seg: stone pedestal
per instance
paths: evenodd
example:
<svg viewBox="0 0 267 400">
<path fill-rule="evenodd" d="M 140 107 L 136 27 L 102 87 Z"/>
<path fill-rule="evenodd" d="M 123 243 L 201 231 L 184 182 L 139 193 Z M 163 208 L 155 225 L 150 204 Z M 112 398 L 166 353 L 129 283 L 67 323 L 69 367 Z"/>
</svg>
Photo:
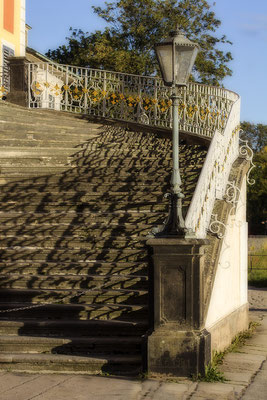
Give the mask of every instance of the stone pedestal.
<svg viewBox="0 0 267 400">
<path fill-rule="evenodd" d="M 169 373 L 174 375 L 187 376 L 193 374 L 204 373 L 205 366 L 211 359 L 210 342 L 210 334 L 203 327 L 203 267 L 205 246 L 208 244 L 208 240 L 188 239 L 157 238 L 148 240 L 147 244 L 153 247 L 154 271 L 154 305 L 154 331 L 148 338 L 148 372 Z"/>
<path fill-rule="evenodd" d="M 13 57 L 9 59 L 10 77 L 10 89 L 7 95 L 7 101 L 16 104 L 23 106 L 27 106 L 27 95 L 28 87 L 27 72 L 28 74 L 27 67 L 27 62 L 25 57 Z"/>
<path fill-rule="evenodd" d="M 184 376 L 197 375 L 198 373 L 205 374 L 205 365 L 207 365 L 210 360 L 211 353 L 210 340 L 210 335 L 205 329 L 201 331 L 181 331 L 181 327 L 167 324 L 166 325 L 155 330 L 148 339 L 148 371 L 164 374 L 169 374 L 177 376 Z"/>
</svg>

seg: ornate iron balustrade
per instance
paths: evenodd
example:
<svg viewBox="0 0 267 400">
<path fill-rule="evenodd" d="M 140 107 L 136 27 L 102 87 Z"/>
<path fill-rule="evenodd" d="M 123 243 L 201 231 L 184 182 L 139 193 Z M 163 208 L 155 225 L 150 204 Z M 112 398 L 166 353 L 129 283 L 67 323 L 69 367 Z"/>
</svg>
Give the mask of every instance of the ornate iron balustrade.
<svg viewBox="0 0 267 400">
<path fill-rule="evenodd" d="M 229 176 L 232 165 L 239 155 L 239 147 L 240 99 L 237 99 L 233 105 L 224 132 L 216 131 L 211 143 L 191 202 L 184 224 L 195 232 L 197 238 L 205 238 L 206 234 L 209 229 L 214 204 L 216 199 L 222 199 L 225 193 L 228 183 Z"/>
<path fill-rule="evenodd" d="M 146 77 L 93 69 L 83 68 L 53 63 L 40 63 L 36 64 L 30 63 L 28 67 L 29 84 L 28 89 L 29 107 L 41 107 L 79 113 L 86 113 L 90 115 L 143 124 L 163 128 L 171 128 L 172 118 L 172 110 L 170 97 L 171 89 L 164 86 L 162 79 L 155 77 Z M 180 130 L 202 136 L 213 137 L 215 131 L 223 132 L 233 104 L 238 99 L 238 95 L 222 88 L 190 83 L 187 88 L 180 89 L 179 110 Z"/>
<path fill-rule="evenodd" d="M 164 86 L 161 79 L 154 77 L 146 77 L 99 70 L 76 67 L 51 63 L 32 63 L 28 65 L 29 84 L 28 89 L 29 107 L 40 107 L 79 113 L 148 125 L 163 128 L 171 128 L 172 119 L 171 94 L 171 89 Z M 179 127 L 181 131 L 212 138 L 211 144 L 192 200 L 185 221 L 186 227 L 191 228 L 198 238 L 205 238 L 210 224 L 213 209 L 216 198 L 222 199 L 228 183 L 228 179 L 232 165 L 239 153 L 239 130 L 240 100 L 238 95 L 226 89 L 191 83 L 187 87 L 179 90 Z"/>
<path fill-rule="evenodd" d="M 6 67 L 0 66 L 0 100 L 4 99 L 6 95 L 7 95 L 9 91 L 10 83 L 9 74 Z"/>
</svg>

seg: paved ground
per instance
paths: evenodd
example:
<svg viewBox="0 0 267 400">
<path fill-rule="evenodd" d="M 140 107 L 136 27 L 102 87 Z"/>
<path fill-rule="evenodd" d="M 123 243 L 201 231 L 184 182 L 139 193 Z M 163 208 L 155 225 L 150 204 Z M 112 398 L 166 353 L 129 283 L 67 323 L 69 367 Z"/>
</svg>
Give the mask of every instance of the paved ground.
<svg viewBox="0 0 267 400">
<path fill-rule="evenodd" d="M 251 310 L 250 315 L 251 320 L 261 321 L 261 325 L 253 337 L 246 342 L 239 353 L 232 353 L 227 355 L 221 368 L 228 380 L 226 383 L 198 383 L 183 379 L 179 379 L 175 382 L 165 382 L 160 380 L 150 379 L 144 381 L 98 376 L 23 374 L 4 372 L 0 373 L 0 400 L 117 400 L 223 400 L 227 399 L 260 400 L 267 400 L 267 290 L 262 290 L 250 288 L 249 293 L 249 298 Z"/>
</svg>

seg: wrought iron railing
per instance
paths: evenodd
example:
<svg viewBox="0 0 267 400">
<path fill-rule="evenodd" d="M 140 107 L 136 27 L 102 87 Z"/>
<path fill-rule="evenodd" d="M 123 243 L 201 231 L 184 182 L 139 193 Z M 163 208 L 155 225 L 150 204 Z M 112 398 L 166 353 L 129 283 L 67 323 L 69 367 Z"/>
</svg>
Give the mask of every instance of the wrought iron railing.
<svg viewBox="0 0 267 400">
<path fill-rule="evenodd" d="M 198 181 L 185 221 L 186 226 L 194 231 L 197 238 L 205 238 L 210 225 L 213 208 L 216 199 L 222 199 L 225 193 L 227 185 L 229 184 L 229 176 L 232 165 L 239 155 L 239 135 L 240 113 L 240 101 L 238 98 L 234 103 L 223 133 L 217 130 L 213 138 Z"/>
<path fill-rule="evenodd" d="M 7 68 L 7 67 L 0 66 L 0 100 L 5 99 L 5 98 L 9 91 L 10 83 L 9 72 Z"/>
<path fill-rule="evenodd" d="M 93 69 L 83 68 L 53 63 L 30 63 L 28 67 L 29 85 L 28 89 L 29 107 L 41 107 L 79 113 L 85 113 L 95 116 L 110 118 L 164 128 L 170 128 L 172 122 L 171 89 L 164 86 L 162 80 L 156 77 L 147 77 Z M 237 100 L 238 95 L 222 88 L 190 83 L 187 88 L 182 88 L 179 93 L 180 99 L 179 106 L 180 128 L 183 131 L 207 137 L 213 137 L 215 131 L 223 132 L 233 104 Z"/>
<path fill-rule="evenodd" d="M 156 77 L 147 77 L 64 65 L 52 63 L 28 63 L 28 75 L 29 83 L 28 88 L 29 108 L 48 108 L 78 113 L 86 113 L 90 115 L 143 124 L 163 128 L 171 128 L 172 120 L 172 114 L 171 89 L 164 86 L 163 81 Z M 240 100 L 238 95 L 226 89 L 191 83 L 185 88 L 181 88 L 179 92 L 179 129 L 185 132 L 212 138 L 211 144 L 192 200 L 185 221 L 187 227 L 193 230 L 198 238 L 204 238 L 209 228 L 214 204 L 216 199 L 222 199 L 226 189 L 231 168 L 239 153 L 239 130 Z"/>
</svg>

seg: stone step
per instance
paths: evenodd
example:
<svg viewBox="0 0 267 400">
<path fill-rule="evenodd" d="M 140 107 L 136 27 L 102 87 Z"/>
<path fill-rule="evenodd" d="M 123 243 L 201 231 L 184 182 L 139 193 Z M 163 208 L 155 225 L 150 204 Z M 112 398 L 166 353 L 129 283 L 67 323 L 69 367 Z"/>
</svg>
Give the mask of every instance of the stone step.
<svg viewBox="0 0 267 400">
<path fill-rule="evenodd" d="M 92 181 L 92 178 L 103 177 L 107 177 L 117 183 L 117 175 L 126 177 L 130 176 L 131 177 L 130 181 L 137 177 L 141 178 L 143 175 L 143 180 L 154 178 L 154 182 L 156 180 L 155 175 L 159 180 L 159 177 L 170 175 L 171 171 L 170 166 L 155 166 L 155 169 L 149 165 L 140 164 L 140 165 L 133 166 L 125 164 L 116 166 L 110 165 L 105 165 L 101 166 L 101 160 L 97 159 L 89 164 L 84 163 L 82 166 L 70 166 L 66 169 L 59 165 L 54 165 L 51 163 L 50 167 L 48 166 L 36 165 L 34 172 L 30 166 L 21 167 L 19 171 L 17 170 L 16 166 L 5 166 L 1 167 L 1 175 L 8 176 L 29 176 L 27 177 L 42 175 L 46 172 L 47 175 L 65 173 L 65 174 L 59 178 L 64 182 L 65 181 L 77 178 L 88 181 Z M 183 170 L 181 167 L 181 171 L 183 175 Z"/>
<path fill-rule="evenodd" d="M 50 144 L 50 140 L 37 141 L 41 144 L 38 148 L 29 143 L 36 142 L 32 139 L 28 139 L 29 147 L 25 146 L 22 147 L 20 142 L 16 147 L 3 146 L 5 142 L 1 139 L 1 132 L 0 135 L 0 141 L 1 145 L 0 154 L 1 159 L 6 158 L 18 157 L 31 158 L 35 156 L 49 156 L 66 154 L 69 155 L 73 155 L 74 159 L 88 163 L 96 159 L 100 161 L 105 161 L 111 163 L 125 163 L 127 164 L 132 163 L 137 164 L 142 162 L 153 166 L 158 164 L 161 165 L 168 164 L 172 158 L 171 154 L 165 154 L 164 159 L 160 157 L 158 152 L 149 150 L 125 147 L 119 147 L 115 146 L 108 148 L 105 146 L 93 149 L 89 149 L 84 143 L 80 143 L 77 136 L 76 142 L 73 138 L 71 142 L 69 137 L 66 143 L 73 143 L 75 146 L 63 147 L 63 148 L 59 146 L 51 148 Z M 7 140 L 11 140 L 10 136 L 10 132 L 8 132 Z M 12 144 L 16 139 L 12 135 Z M 59 143 L 63 142 L 61 134 L 61 139 Z M 54 140 L 54 144 L 59 142 Z"/>
<path fill-rule="evenodd" d="M 60 182 L 60 178 L 57 182 L 52 183 L 46 182 L 39 182 L 24 180 L 20 182 L 13 182 L 5 184 L 1 186 L 1 195 L 8 194 L 12 196 L 13 193 L 18 193 L 22 191 L 25 195 L 30 192 L 33 195 L 38 194 L 42 194 L 44 195 L 48 193 L 54 195 L 65 195 L 65 193 L 69 195 L 93 193 L 107 193 L 105 192 L 130 193 L 134 192 L 150 193 L 154 192 L 163 193 L 170 191 L 170 184 L 161 182 L 150 182 L 140 181 L 137 186 L 136 182 L 105 182 L 101 183 L 81 182 Z"/>
<path fill-rule="evenodd" d="M 44 202 L 40 201 L 35 204 L 33 196 L 32 202 L 30 201 L 22 203 L 10 202 L 2 205 L 1 209 L 6 213 L 9 212 L 17 212 L 21 211 L 25 213 L 49 213 L 53 212 L 57 213 L 68 212 L 79 213 L 88 212 L 95 213 L 121 212 L 125 211 L 126 212 L 158 212 L 167 213 L 168 209 L 168 204 L 167 200 L 162 198 L 162 202 L 155 199 L 134 201 L 121 200 L 120 202 L 110 202 L 102 200 L 91 199 L 86 202 L 63 202 Z M 188 206 L 188 201 L 184 202 L 184 207 Z"/>
<path fill-rule="evenodd" d="M 87 291 L 88 289 L 95 290 L 121 289 L 138 290 L 147 289 L 148 278 L 145 276 L 111 275 L 94 275 L 80 276 L 68 274 L 64 275 L 28 275 L 14 274 L 6 275 L 0 274 L 0 288 L 19 289 L 21 288 L 26 289 L 43 289 L 41 290 L 49 289 L 58 290 L 63 289 Z M 73 295 L 77 295 L 75 291 Z"/>
<path fill-rule="evenodd" d="M 12 159 L 2 158 L 0 160 L 0 171 L 1 171 L 6 168 L 21 168 L 30 167 L 34 168 L 37 166 L 41 166 L 45 167 L 50 166 L 52 164 L 57 167 L 60 167 L 69 168 L 71 164 L 71 157 L 65 156 L 56 156 L 56 155 L 52 157 L 46 156 L 35 157 L 29 158 L 10 158 Z"/>
<path fill-rule="evenodd" d="M 0 129 L 4 131 L 10 129 L 10 130 L 14 129 L 23 131 L 28 130 L 36 131 L 40 132 L 44 131 L 48 131 L 52 132 L 56 130 L 56 131 L 64 133 L 69 132 L 67 133 L 77 132 L 78 128 L 81 133 L 88 133 L 88 137 L 90 134 L 98 132 L 99 129 L 102 129 L 102 125 L 96 124 L 90 124 L 85 122 L 81 120 L 59 120 L 56 118 L 35 118 L 37 117 L 29 118 L 10 118 L 10 115 L 7 119 L 3 113 L 0 113 Z"/>
<path fill-rule="evenodd" d="M 72 147 L 66 148 L 53 148 L 49 147 L 35 148 L 30 147 L 30 148 L 25 147 L 25 148 L 9 148 L 0 147 L 0 156 L 1 166 L 3 160 L 9 160 L 16 159 L 12 161 L 14 161 L 19 158 L 25 159 L 25 160 L 34 158 L 45 157 L 50 157 L 52 158 L 58 156 L 68 156 L 75 151 Z"/>
<path fill-rule="evenodd" d="M 54 289 L 45 289 L 45 285 L 39 289 L 31 289 L 30 284 L 28 289 L 7 289 L 1 288 L 0 295 L 0 303 L 6 303 L 14 302 L 18 303 L 47 304 L 86 304 L 91 303 L 101 305 L 127 304 L 128 305 L 146 305 L 148 301 L 147 294 L 147 290 L 127 289 L 112 289 L 112 284 L 110 288 L 107 284 L 98 289 L 64 289 L 60 290 L 60 286 Z M 104 289 L 107 285 L 108 289 Z"/>
<path fill-rule="evenodd" d="M 133 237 L 126 235 L 123 237 L 111 236 L 109 235 L 103 238 L 98 236 L 99 232 L 96 232 L 90 236 L 90 234 L 73 237 L 72 235 L 53 236 L 49 235 L 49 231 L 42 237 L 35 235 L 33 230 L 32 234 L 26 235 L 21 233 L 19 236 L 13 235 L 0 236 L 0 248 L 21 246 L 32 247 L 36 246 L 41 247 L 44 249 L 50 249 L 55 247 L 59 249 L 61 248 L 68 249 L 88 249 L 95 250 L 104 249 L 111 246 L 114 249 L 135 249 L 137 250 L 142 249 L 146 250 L 146 236 L 139 236 Z"/>
<path fill-rule="evenodd" d="M 12 137 L 4 138 L 0 131 L 0 142 L 1 148 L 17 149 L 18 148 L 22 149 L 24 148 L 41 149 L 42 147 L 51 148 L 72 148 L 72 153 L 76 153 L 78 149 L 82 147 L 85 141 L 88 140 L 88 135 L 83 135 L 80 137 L 73 138 L 71 137 L 66 137 L 59 133 L 59 139 L 54 138 L 54 140 L 50 139 L 48 141 L 43 138 L 43 140 L 39 139 L 30 138 L 36 135 L 28 134 L 29 138 L 21 139 L 17 139 Z M 50 136 L 53 136 L 52 132 Z"/>
<path fill-rule="evenodd" d="M 24 153 L 24 149 L 16 150 L 14 148 L 9 157 L 7 153 L 0 154 L 0 158 L 1 170 L 6 173 L 10 171 L 10 169 L 20 165 L 26 173 L 29 165 L 34 165 L 39 168 L 49 162 L 51 166 L 55 165 L 56 166 L 64 162 L 76 168 L 80 167 L 79 171 L 80 173 L 82 168 L 87 171 L 90 167 L 94 168 L 95 166 L 103 168 L 111 167 L 113 169 L 117 168 L 122 169 L 130 169 L 148 168 L 151 170 L 160 168 L 164 173 L 166 169 L 170 170 L 170 160 L 159 160 L 155 158 L 142 158 L 130 157 L 122 160 L 119 156 L 113 156 L 107 155 L 108 158 L 103 155 L 103 157 L 95 157 L 88 155 L 89 160 L 79 160 L 79 154 L 74 154 L 74 149 L 65 148 L 65 153 L 55 151 L 54 154 L 49 155 L 48 149 L 45 151 L 41 148 L 31 154 L 28 149 Z M 34 147 L 32 150 L 36 150 Z"/>
<path fill-rule="evenodd" d="M 35 224 L 37 228 L 41 224 L 51 224 L 51 227 L 56 224 L 67 224 L 74 226 L 84 224 L 84 226 L 91 224 L 103 224 L 107 226 L 112 226 L 111 224 L 133 224 L 137 227 L 144 224 L 148 225 L 162 223 L 164 216 L 161 212 L 157 212 L 130 210 L 122 210 L 106 212 L 93 212 L 86 210 L 78 211 L 80 210 L 70 210 L 65 212 L 53 210 L 46 212 L 33 212 L 15 211 L 11 210 L 6 212 L 0 210 L 0 222 L 3 227 L 13 227 L 22 224 Z"/>
<path fill-rule="evenodd" d="M 59 248 L 44 249 L 41 247 L 21 247 L 17 246 L 12 248 L 0 248 L 0 258 L 2 262 L 10 261 L 20 261 L 24 260 L 28 262 L 30 261 L 61 262 L 91 261 L 124 262 L 132 262 L 136 261 L 140 262 L 144 262 L 148 260 L 148 254 L 142 249 L 138 250 L 132 249 L 131 250 L 125 249 L 123 250 L 108 248 L 90 250 L 82 249 L 73 249 L 68 251 L 68 249 L 57 249 Z"/>
<path fill-rule="evenodd" d="M 144 262 L 121 262 L 115 263 L 89 261 L 83 262 L 78 261 L 73 263 L 56 262 L 12 261 L 10 262 L 0 262 L 0 270 L 2 275 L 7 274 L 12 274 L 39 275 L 60 275 L 71 274 L 79 276 L 85 276 L 95 274 L 100 275 L 112 275 L 147 276 L 148 272 L 148 265 Z"/>
<path fill-rule="evenodd" d="M 139 191 L 138 188 L 135 193 L 133 190 L 130 194 L 128 191 L 114 191 L 102 192 L 98 191 L 94 192 L 75 192 L 71 193 L 67 192 L 59 193 L 33 193 L 35 192 L 14 193 L 14 198 L 11 193 L 0 193 L 1 205 L 4 201 L 4 206 L 11 204 L 18 204 L 16 205 L 25 204 L 31 197 L 31 205 L 46 204 L 60 205 L 63 204 L 81 204 L 95 202 L 95 201 L 99 202 L 122 203 L 135 201 L 137 203 L 149 201 L 149 203 L 163 201 L 168 202 L 163 197 L 164 192 L 160 191 L 148 192 Z"/>
<path fill-rule="evenodd" d="M 61 223 L 51 222 L 51 226 L 49 223 L 41 223 L 37 226 L 32 223 L 26 224 L 22 223 L 7 226 L 3 226 L 0 236 L 0 244 L 8 243 L 14 240 L 20 242 L 20 245 L 25 244 L 30 240 L 43 240 L 47 239 L 48 242 L 56 238 L 60 238 L 67 243 L 72 239 L 74 243 L 83 242 L 94 242 L 97 238 L 101 237 L 101 240 L 109 238 L 113 241 L 129 240 L 129 242 L 135 240 L 144 240 L 152 229 L 153 225 L 149 224 L 139 224 L 135 226 L 132 224 L 125 224 L 113 223 L 109 225 L 92 223 L 65 224 Z"/>
<path fill-rule="evenodd" d="M 141 355 L 115 356 L 100 356 L 97 354 L 92 354 L 88 357 L 80 356 L 54 354 L 0 354 L 0 371 L 27 372 L 39 372 L 44 373 L 48 372 L 67 373 L 99 374 L 106 373 L 120 375 L 136 375 L 142 372 L 141 361 L 142 363 Z"/>
<path fill-rule="evenodd" d="M 145 185 L 156 184 L 159 182 L 169 184 L 170 182 L 170 171 L 164 171 L 164 173 L 152 170 L 148 172 L 135 171 L 128 168 L 125 172 L 121 169 L 110 170 L 110 168 L 100 168 L 96 167 L 83 171 L 81 169 L 68 166 L 64 168 L 60 165 L 57 172 L 57 166 L 50 167 L 38 166 L 35 173 L 28 166 L 26 171 L 16 172 L 14 167 L 12 168 L 4 167 L 5 173 L 1 172 L 0 178 L 6 177 L 6 182 L 1 181 L 1 184 L 7 183 L 12 185 L 16 183 L 20 186 L 34 184 L 53 185 L 58 184 L 60 188 L 68 187 L 68 185 L 74 185 L 74 187 L 81 184 L 93 184 L 98 185 L 115 183 L 116 184 L 120 183 L 122 186 L 129 183 L 133 185 L 137 185 L 141 184 Z"/>
<path fill-rule="evenodd" d="M 33 170 L 32 166 L 27 166 L 19 168 L 19 170 L 17 166 L 4 166 L 0 168 L 1 172 L 1 177 L 7 178 L 24 179 L 30 179 L 34 177 L 37 177 L 50 175 L 59 173 L 63 173 L 70 170 L 70 166 L 66 165 L 67 166 L 57 165 L 52 165 L 48 164 L 50 165 L 36 165 Z"/>
<path fill-rule="evenodd" d="M 71 147 L 76 149 L 76 151 L 82 151 L 87 153 L 95 151 L 112 152 L 116 151 L 116 153 L 126 154 L 144 157 L 148 155 L 159 159 L 167 153 L 171 154 L 171 148 L 170 146 L 147 144 L 146 143 L 145 148 L 140 149 L 140 144 L 135 141 L 131 143 L 119 143 L 113 142 L 112 144 L 108 143 L 102 143 L 101 140 L 97 140 L 101 133 L 96 129 L 95 136 L 79 130 L 70 133 L 62 131 L 60 134 L 58 130 L 50 132 L 46 130 L 40 132 L 32 127 L 31 128 L 17 131 L 11 129 L 3 131 L 0 125 L 0 139 L 1 147 L 28 147 L 32 148 L 39 147 L 54 147 L 58 148 Z"/>
<path fill-rule="evenodd" d="M 109 337 L 96 337 L 92 336 L 87 338 L 82 337 L 64 338 L 39 337 L 31 336 L 22 336 L 0 335 L 0 357 L 4 354 L 11 354 L 15 353 L 19 354 L 23 354 L 27 353 L 32 354 L 55 354 L 78 355 L 88 356 L 98 354 L 99 356 L 107 354 L 116 356 L 124 354 L 133 355 L 141 352 L 142 338 L 135 336 L 119 337 L 115 336 Z"/>
<path fill-rule="evenodd" d="M 18 303 L 13 302 L 11 303 L 0 303 L 0 317 L 7 320 L 11 319 L 20 320 L 26 319 L 55 320 L 73 319 L 82 320 L 86 320 L 90 319 L 97 320 L 108 320 L 117 319 L 121 320 L 125 319 L 129 321 L 130 317 L 133 321 L 136 320 L 148 318 L 147 311 L 147 305 L 110 304 L 48 304 Z"/>
<path fill-rule="evenodd" d="M 135 321 L 121 320 L 76 320 L 78 319 L 52 320 L 28 319 L 24 318 L 22 321 L 12 320 L 0 320 L 0 335 L 30 335 L 44 337 L 61 337 L 65 338 L 72 337 L 87 337 L 91 336 L 104 337 L 108 335 L 112 335 L 121 337 L 126 336 L 140 336 L 144 334 L 148 328 L 147 320 L 140 320 L 136 319 Z M 5 314 L 0 315 L 1 319 Z M 11 317 L 13 313 L 10 313 L 10 319 Z"/>
</svg>

